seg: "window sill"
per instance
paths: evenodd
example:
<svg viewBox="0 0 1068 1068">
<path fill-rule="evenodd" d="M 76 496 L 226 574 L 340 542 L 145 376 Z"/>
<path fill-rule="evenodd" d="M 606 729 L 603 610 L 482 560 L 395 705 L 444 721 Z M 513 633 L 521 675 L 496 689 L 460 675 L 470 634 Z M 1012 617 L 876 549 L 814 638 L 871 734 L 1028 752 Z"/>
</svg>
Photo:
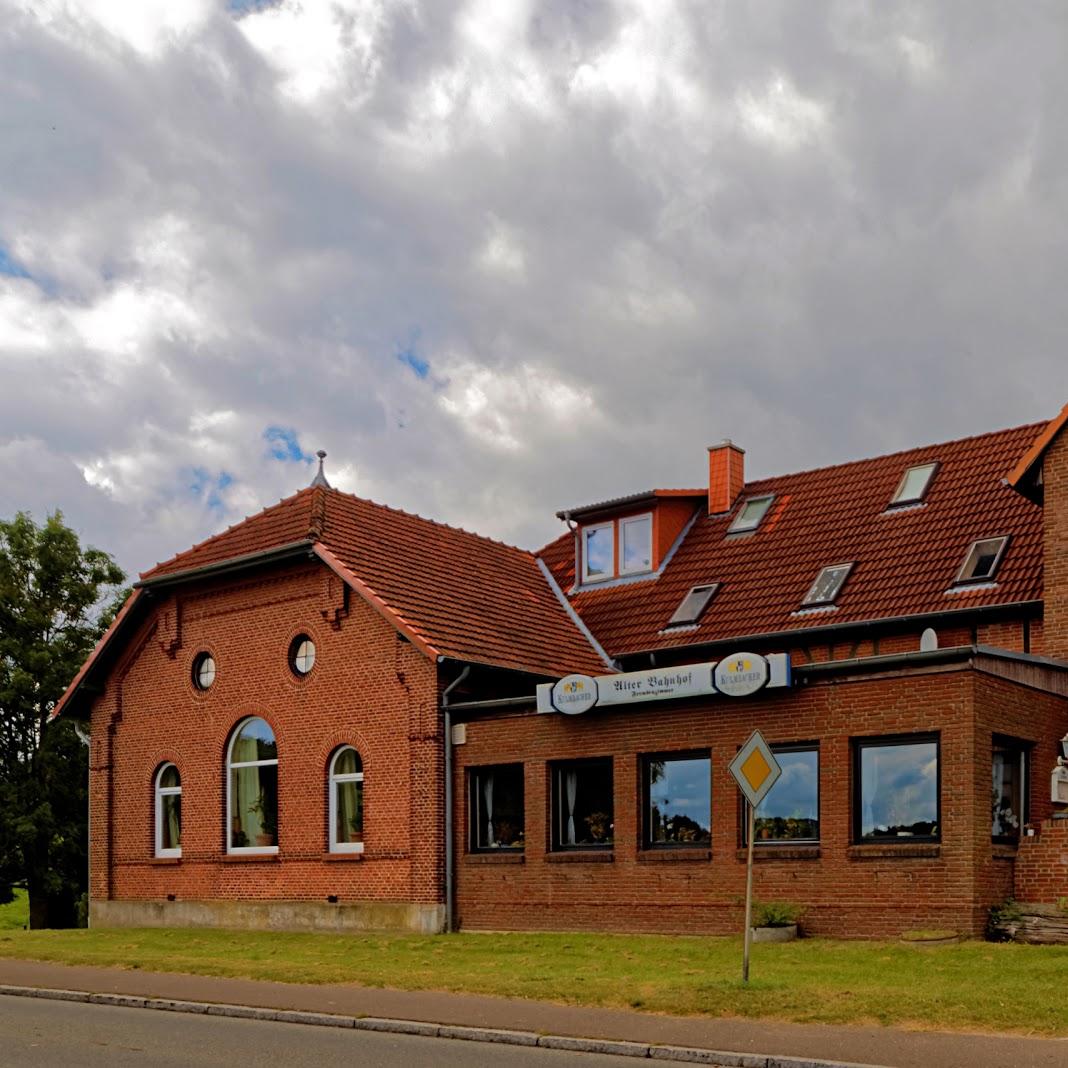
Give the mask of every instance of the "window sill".
<svg viewBox="0 0 1068 1068">
<path fill-rule="evenodd" d="M 547 863 L 614 863 L 614 853 L 609 851 L 592 852 L 563 852 L 547 853 L 544 858 Z"/>
<path fill-rule="evenodd" d="M 150 857 L 147 862 L 151 865 L 157 866 L 176 865 L 181 863 L 181 857 Z"/>
<path fill-rule="evenodd" d="M 469 853 L 464 856 L 464 863 L 481 864 L 524 864 L 526 859 L 523 851 L 503 852 Z"/>
<path fill-rule="evenodd" d="M 278 863 L 280 859 L 278 852 L 261 854 L 257 853 L 243 854 L 223 854 L 219 859 L 224 863 Z"/>
<path fill-rule="evenodd" d="M 667 848 L 663 849 L 651 849 L 640 851 L 637 858 L 640 863 L 705 862 L 711 860 L 712 854 L 711 849 L 677 848 Z"/>
<path fill-rule="evenodd" d="M 327 852 L 322 854 L 322 859 L 327 862 L 344 862 L 363 861 L 365 854 L 361 851 L 345 851 L 343 852 Z"/>
<path fill-rule="evenodd" d="M 766 845 L 754 844 L 754 863 L 782 861 L 817 860 L 821 855 L 820 845 Z M 736 851 L 737 860 L 747 861 L 748 849 L 743 847 Z"/>
<path fill-rule="evenodd" d="M 848 846 L 847 857 L 852 860 L 928 858 L 939 858 L 941 854 L 941 844 L 936 842 L 926 843 L 896 844 L 860 844 Z"/>
</svg>

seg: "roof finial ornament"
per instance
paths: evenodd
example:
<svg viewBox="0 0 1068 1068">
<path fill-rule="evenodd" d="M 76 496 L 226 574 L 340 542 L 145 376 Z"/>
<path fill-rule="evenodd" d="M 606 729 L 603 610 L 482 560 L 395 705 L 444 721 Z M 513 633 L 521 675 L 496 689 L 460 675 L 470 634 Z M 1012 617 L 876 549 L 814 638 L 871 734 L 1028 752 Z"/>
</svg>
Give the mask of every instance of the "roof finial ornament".
<svg viewBox="0 0 1068 1068">
<path fill-rule="evenodd" d="M 317 473 L 309 486 L 312 488 L 317 487 L 321 487 L 329 489 L 332 488 L 326 478 L 324 472 L 324 461 L 327 455 L 325 451 L 320 449 L 316 454 L 319 460 L 319 465 Z"/>
</svg>

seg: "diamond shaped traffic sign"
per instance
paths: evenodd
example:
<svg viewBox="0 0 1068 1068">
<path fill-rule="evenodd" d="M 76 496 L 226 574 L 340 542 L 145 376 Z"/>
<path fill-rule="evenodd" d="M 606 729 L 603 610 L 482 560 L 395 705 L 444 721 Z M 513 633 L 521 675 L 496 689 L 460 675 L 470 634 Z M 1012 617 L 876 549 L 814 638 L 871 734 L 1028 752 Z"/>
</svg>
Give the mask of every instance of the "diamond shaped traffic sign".
<svg viewBox="0 0 1068 1068">
<path fill-rule="evenodd" d="M 751 805 L 756 808 L 764 798 L 781 775 L 781 768 L 770 748 L 759 731 L 755 730 L 736 756 L 729 766 L 729 771 Z"/>
</svg>

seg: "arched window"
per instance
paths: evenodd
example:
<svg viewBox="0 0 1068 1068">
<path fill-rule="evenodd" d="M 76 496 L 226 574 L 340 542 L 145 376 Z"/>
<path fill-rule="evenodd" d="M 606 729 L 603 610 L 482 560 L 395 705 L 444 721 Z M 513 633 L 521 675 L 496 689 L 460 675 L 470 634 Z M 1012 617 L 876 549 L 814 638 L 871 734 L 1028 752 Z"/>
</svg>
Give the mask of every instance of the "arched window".
<svg viewBox="0 0 1068 1068">
<path fill-rule="evenodd" d="M 363 852 L 363 772 L 361 759 L 356 750 L 349 745 L 336 751 L 331 761 L 329 775 L 329 828 L 331 852 Z"/>
<path fill-rule="evenodd" d="M 277 853 L 278 805 L 278 762 L 275 736 L 269 725 L 262 718 L 252 717 L 241 722 L 231 738 L 227 759 L 227 807 L 228 853 L 244 852 Z"/>
<path fill-rule="evenodd" d="M 179 857 L 181 853 L 181 783 L 179 771 L 173 763 L 167 763 L 162 766 L 156 776 L 154 793 L 155 797 L 155 856 L 160 857 Z"/>
</svg>

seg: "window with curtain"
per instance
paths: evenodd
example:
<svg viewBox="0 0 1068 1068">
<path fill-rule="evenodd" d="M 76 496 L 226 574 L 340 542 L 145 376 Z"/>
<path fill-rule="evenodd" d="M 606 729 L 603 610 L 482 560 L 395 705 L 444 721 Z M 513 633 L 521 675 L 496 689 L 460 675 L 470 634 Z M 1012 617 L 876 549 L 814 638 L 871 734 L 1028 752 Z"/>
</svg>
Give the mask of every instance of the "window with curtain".
<svg viewBox="0 0 1068 1068">
<path fill-rule="evenodd" d="M 179 771 L 174 764 L 168 763 L 161 767 L 156 777 L 155 790 L 155 856 L 160 857 L 177 857 L 181 855 L 181 783 Z"/>
<path fill-rule="evenodd" d="M 554 765 L 552 772 L 552 797 L 553 819 L 552 846 L 554 850 L 586 849 L 591 850 L 611 848 L 614 842 L 613 776 L 611 757 L 574 761 Z"/>
<path fill-rule="evenodd" d="M 645 802 L 645 848 L 698 847 L 710 845 L 711 789 L 710 755 L 705 753 L 659 755 L 644 758 Z"/>
<path fill-rule="evenodd" d="M 268 724 L 261 718 L 252 717 L 239 724 L 232 737 L 227 758 L 227 802 L 228 852 L 277 852 L 278 808 L 278 760 L 275 736 Z"/>
<path fill-rule="evenodd" d="M 815 843 L 820 840 L 819 817 L 819 751 L 816 745 L 772 746 L 782 773 L 758 807 L 754 816 L 755 844 L 784 842 Z M 742 840 L 745 841 L 744 819 Z"/>
<path fill-rule="evenodd" d="M 939 791 L 939 742 L 936 736 L 901 736 L 887 739 L 863 739 L 855 742 L 854 793 L 855 800 L 854 837 L 856 841 L 921 839 L 937 840 L 940 836 Z"/>
<path fill-rule="evenodd" d="M 331 760 L 329 774 L 330 852 L 362 852 L 364 848 L 364 776 L 361 758 L 353 747 L 345 746 L 337 751 Z"/>
<path fill-rule="evenodd" d="M 470 793 L 470 847 L 472 851 L 501 850 L 521 851 L 524 847 L 524 787 L 523 764 L 471 768 L 469 777 Z"/>
<path fill-rule="evenodd" d="M 1023 825 L 1027 819 L 1027 745 L 1010 739 L 994 740 L 992 753 L 992 838 L 1003 841 L 1013 841 L 1019 838 Z"/>
</svg>

